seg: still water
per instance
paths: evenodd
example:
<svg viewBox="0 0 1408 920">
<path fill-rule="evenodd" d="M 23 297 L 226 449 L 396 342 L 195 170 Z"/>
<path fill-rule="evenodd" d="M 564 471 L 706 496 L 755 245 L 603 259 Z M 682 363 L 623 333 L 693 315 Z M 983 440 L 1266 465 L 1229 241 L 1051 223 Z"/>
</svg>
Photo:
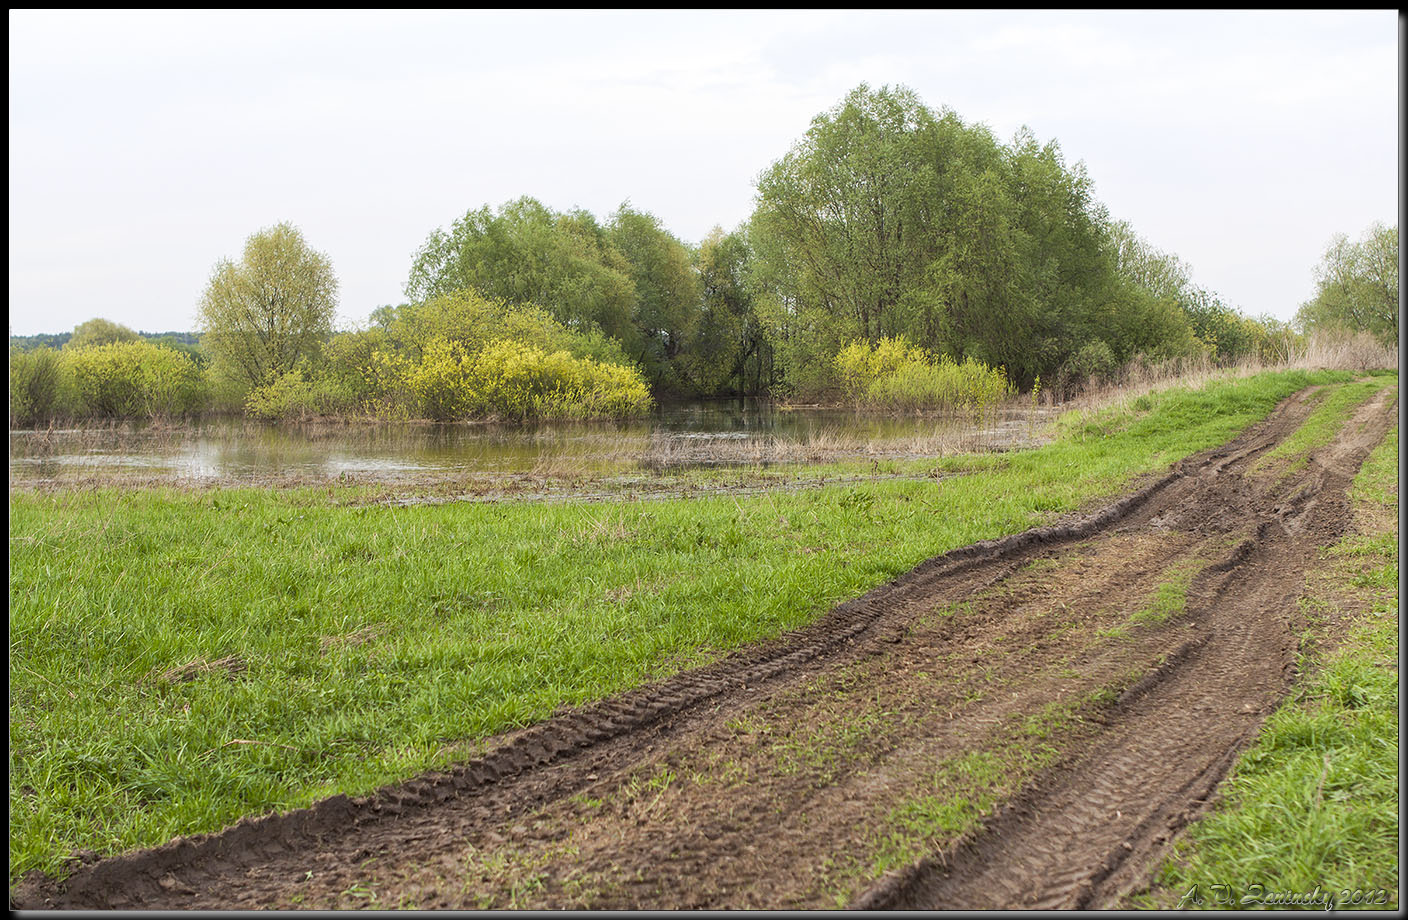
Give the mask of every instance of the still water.
<svg viewBox="0 0 1408 920">
<path fill-rule="evenodd" d="M 842 409 L 786 408 L 762 401 L 708 401 L 663 406 L 646 418 L 622 422 L 546 423 L 528 426 L 426 423 L 265 425 L 235 418 L 177 427 L 146 425 L 10 433 L 10 480 L 15 484 L 101 479 L 261 482 L 270 481 L 380 480 L 429 479 L 451 474 L 607 474 L 718 465 L 766 465 L 866 457 L 935 456 L 958 451 L 1002 449 L 1040 443 L 1050 408 L 995 409 L 979 420 L 970 416 L 904 417 L 868 414 Z"/>
</svg>

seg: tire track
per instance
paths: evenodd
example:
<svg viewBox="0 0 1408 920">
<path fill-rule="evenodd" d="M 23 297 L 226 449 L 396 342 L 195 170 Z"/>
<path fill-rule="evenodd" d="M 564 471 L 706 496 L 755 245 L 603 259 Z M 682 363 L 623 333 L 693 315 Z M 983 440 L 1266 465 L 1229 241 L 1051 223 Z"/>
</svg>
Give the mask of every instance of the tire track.
<svg viewBox="0 0 1408 920">
<path fill-rule="evenodd" d="M 1158 676 L 1096 750 L 1007 809 L 982 835 L 944 860 L 924 860 L 858 898 L 855 906 L 873 909 L 925 909 L 1096 908 L 1112 904 L 1142 881 L 1146 870 L 1187 822 L 1202 810 L 1241 749 L 1254 738 L 1265 716 L 1278 704 L 1294 673 L 1294 635 L 1290 619 L 1300 582 L 1285 575 L 1304 572 L 1318 547 L 1335 539 L 1348 523 L 1347 487 L 1370 450 L 1387 430 L 1389 395 L 1384 392 L 1360 409 L 1347 428 L 1357 432 L 1313 454 L 1298 499 L 1257 513 L 1257 538 L 1240 541 L 1227 557 L 1205 570 L 1199 606 L 1188 615 L 1207 624 L 1207 640 L 1177 659 L 1177 667 Z M 1205 474 L 1216 478 L 1241 472 L 1254 451 L 1206 467 Z M 1236 497 L 1247 500 L 1253 490 L 1238 489 Z"/>
</svg>

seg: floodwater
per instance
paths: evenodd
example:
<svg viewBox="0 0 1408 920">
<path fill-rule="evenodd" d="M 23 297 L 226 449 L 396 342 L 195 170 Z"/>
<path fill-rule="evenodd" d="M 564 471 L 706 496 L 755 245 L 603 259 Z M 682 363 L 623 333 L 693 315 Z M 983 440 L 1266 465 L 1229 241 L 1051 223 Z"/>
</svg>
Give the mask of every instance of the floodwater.
<svg viewBox="0 0 1408 920">
<path fill-rule="evenodd" d="M 870 414 L 835 408 L 786 408 L 764 401 L 687 402 L 658 408 L 649 418 L 618 422 L 543 423 L 532 425 L 394 423 L 271 425 L 231 418 L 181 426 L 131 424 L 100 428 L 10 432 L 10 479 L 12 486 L 98 479 L 214 482 L 422 480 L 457 474 L 607 475 L 713 466 L 753 466 L 849 459 L 936 456 L 957 452 L 1007 449 L 1040 443 L 1053 409 L 1025 407 L 989 410 L 983 418 L 966 415 L 915 417 Z"/>
</svg>

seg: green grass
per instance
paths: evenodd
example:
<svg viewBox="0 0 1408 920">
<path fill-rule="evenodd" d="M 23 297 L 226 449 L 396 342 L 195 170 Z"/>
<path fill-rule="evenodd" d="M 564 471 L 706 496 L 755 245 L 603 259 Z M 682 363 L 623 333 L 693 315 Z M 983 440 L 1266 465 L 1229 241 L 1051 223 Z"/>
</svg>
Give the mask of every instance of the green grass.
<svg viewBox="0 0 1408 920">
<path fill-rule="evenodd" d="M 1149 603 L 1138 611 L 1131 615 L 1130 622 L 1136 624 L 1161 624 L 1186 609 L 1188 587 L 1203 565 L 1200 561 L 1173 566 L 1165 573 L 1165 577 L 1156 587 Z"/>
<path fill-rule="evenodd" d="M 243 815 L 301 806 L 336 792 L 358 794 L 469 755 L 478 738 L 547 717 L 556 706 L 595 699 L 798 625 L 948 549 L 1024 529 L 1113 494 L 1189 453 L 1224 442 L 1304 385 L 1348 380 L 1345 374 L 1287 372 L 1164 392 L 1097 438 L 1084 428 L 1040 449 L 946 462 L 960 477 L 828 486 L 804 492 L 641 502 L 448 504 L 416 507 L 348 506 L 365 489 L 93 490 L 10 494 L 10 874 L 60 870 L 67 853 L 82 848 L 109 853 L 225 826 Z M 171 680 L 162 675 L 202 661 L 233 664 Z"/>
<path fill-rule="evenodd" d="M 1332 898 L 1334 906 L 1388 909 L 1398 906 L 1398 588 L 1397 493 L 1398 441 L 1395 427 L 1361 470 L 1351 491 L 1362 536 L 1349 538 L 1328 550 L 1329 577 L 1308 600 L 1313 608 L 1334 610 L 1347 593 L 1366 607 L 1346 641 L 1320 663 L 1310 680 L 1266 722 L 1256 745 L 1243 754 L 1223 788 L 1224 802 L 1211 815 L 1193 825 L 1162 873 L 1147 906 L 1198 906 L 1210 909 L 1257 905 L 1271 893 Z"/>
</svg>

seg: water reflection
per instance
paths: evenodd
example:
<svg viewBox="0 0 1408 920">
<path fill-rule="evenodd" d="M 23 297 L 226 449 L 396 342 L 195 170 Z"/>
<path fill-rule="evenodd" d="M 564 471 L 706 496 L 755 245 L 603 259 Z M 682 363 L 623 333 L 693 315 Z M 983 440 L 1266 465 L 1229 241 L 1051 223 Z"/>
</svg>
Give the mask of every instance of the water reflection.
<svg viewBox="0 0 1408 920">
<path fill-rule="evenodd" d="M 243 420 L 219 420 L 186 427 L 128 425 L 109 428 L 10 432 L 10 481 L 34 482 L 107 476 L 188 480 L 341 479 L 397 479 L 440 476 L 450 472 L 521 474 L 570 471 L 598 474 L 722 464 L 767 464 L 867 456 L 930 456 L 957 451 L 1002 448 L 1036 443 L 1050 409 L 1015 408 L 991 412 L 984 418 L 882 416 L 838 409 L 784 408 L 762 401 L 714 401 L 666 405 L 647 418 L 623 422 L 549 423 L 525 426 L 479 424 L 263 425 Z"/>
</svg>

